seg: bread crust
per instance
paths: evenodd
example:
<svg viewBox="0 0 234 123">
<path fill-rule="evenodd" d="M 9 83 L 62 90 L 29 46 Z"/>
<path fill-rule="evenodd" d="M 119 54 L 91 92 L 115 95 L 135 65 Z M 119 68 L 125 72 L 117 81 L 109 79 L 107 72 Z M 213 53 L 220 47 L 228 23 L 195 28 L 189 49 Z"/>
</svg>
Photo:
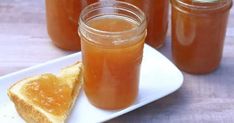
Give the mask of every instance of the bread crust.
<svg viewBox="0 0 234 123">
<path fill-rule="evenodd" d="M 34 108 L 33 105 L 30 104 L 26 102 L 22 99 L 21 99 L 16 95 L 10 92 L 9 91 L 8 95 L 14 103 L 17 111 L 22 118 L 28 123 L 52 123 L 46 116 L 39 111 Z"/>
</svg>

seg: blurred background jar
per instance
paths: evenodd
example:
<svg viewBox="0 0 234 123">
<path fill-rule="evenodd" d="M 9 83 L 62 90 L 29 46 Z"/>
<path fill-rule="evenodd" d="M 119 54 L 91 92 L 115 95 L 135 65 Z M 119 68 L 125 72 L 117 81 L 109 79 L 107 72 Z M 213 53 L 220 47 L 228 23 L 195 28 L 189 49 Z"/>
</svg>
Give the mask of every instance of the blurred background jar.
<svg viewBox="0 0 234 123">
<path fill-rule="evenodd" d="M 223 48 L 225 37 L 226 29 L 229 13 L 229 11 L 232 6 L 232 0 L 211 0 L 208 3 L 207 0 L 171 0 L 172 6 L 172 53 L 175 64 L 182 70 L 189 73 L 198 74 L 207 73 L 212 71 L 216 69 L 219 65 L 221 60 Z"/>
<path fill-rule="evenodd" d="M 123 1 L 131 3 L 142 9 L 146 15 L 148 24 L 147 31 L 146 43 L 150 45 L 155 48 L 159 48 L 163 46 L 167 31 L 168 25 L 168 18 L 169 4 L 169 0 L 121 0 L 119 1 Z"/>
<path fill-rule="evenodd" d="M 80 50 L 80 39 L 77 32 L 78 24 L 78 20 L 81 10 L 86 6 L 99 0 L 46 0 L 46 11 L 47 23 L 47 27 L 48 33 L 54 44 L 59 47 L 66 50 Z"/>
</svg>

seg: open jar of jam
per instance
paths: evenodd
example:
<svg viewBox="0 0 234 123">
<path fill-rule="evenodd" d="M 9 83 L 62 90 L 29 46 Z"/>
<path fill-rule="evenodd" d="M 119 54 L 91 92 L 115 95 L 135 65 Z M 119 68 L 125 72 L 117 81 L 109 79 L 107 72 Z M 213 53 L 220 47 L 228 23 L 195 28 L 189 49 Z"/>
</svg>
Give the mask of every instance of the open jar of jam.
<svg viewBox="0 0 234 123">
<path fill-rule="evenodd" d="M 172 6 L 172 53 L 175 64 L 181 69 L 186 72 L 197 74 L 207 73 L 212 71 L 216 69 L 219 65 L 221 60 L 224 42 L 226 30 L 227 23 L 229 14 L 229 11 L 232 6 L 232 0 L 175 0 L 171 0 Z"/>
<path fill-rule="evenodd" d="M 94 106 L 105 109 L 119 109 L 124 108 L 128 106 L 134 102 L 138 94 L 139 79 L 140 69 L 143 53 L 144 42 L 146 35 L 146 19 L 144 13 L 138 8 L 129 3 L 117 1 L 114 2 L 110 1 L 105 1 L 92 4 L 86 7 L 81 13 L 79 25 L 79 34 L 81 38 L 82 59 L 84 71 L 84 90 L 89 100 Z"/>
<path fill-rule="evenodd" d="M 46 0 L 46 11 L 47 23 L 47 27 L 48 33 L 54 44 L 59 47 L 68 50 L 80 50 L 80 39 L 77 33 L 78 24 L 78 20 L 80 13 L 80 12 L 83 8 L 89 4 L 90 4 L 95 2 L 99 0 L 51 0 Z"/>
<path fill-rule="evenodd" d="M 141 9 L 146 14 L 148 26 L 147 27 L 147 32 L 146 43 L 150 45 L 155 48 L 159 48 L 163 46 L 167 31 L 168 25 L 168 18 L 169 4 L 169 0 L 120 0 L 123 1 L 128 2 L 135 5 Z"/>
</svg>

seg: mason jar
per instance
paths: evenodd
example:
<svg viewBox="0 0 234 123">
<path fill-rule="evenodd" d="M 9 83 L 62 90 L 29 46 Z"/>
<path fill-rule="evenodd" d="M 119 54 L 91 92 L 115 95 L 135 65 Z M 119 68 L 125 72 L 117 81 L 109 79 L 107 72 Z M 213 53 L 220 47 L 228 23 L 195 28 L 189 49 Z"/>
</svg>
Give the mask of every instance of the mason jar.
<svg viewBox="0 0 234 123">
<path fill-rule="evenodd" d="M 175 64 L 182 70 L 189 73 L 197 74 L 201 74 L 210 72 L 215 70 L 219 65 L 222 57 L 222 53 L 224 44 L 225 36 L 227 25 L 230 8 L 232 7 L 232 0 L 209 0 L 211 1 L 205 0 L 171 0 L 172 6 L 172 54 Z"/>
<path fill-rule="evenodd" d="M 92 4 L 86 7 L 81 13 L 79 24 L 79 34 L 81 39 L 82 59 L 84 71 L 84 90 L 89 100 L 94 106 L 105 109 L 119 109 L 124 108 L 132 104 L 135 100 L 138 94 L 140 68 L 142 60 L 144 43 L 147 31 L 146 30 L 146 19 L 144 13 L 140 9 L 133 5 L 125 2 L 115 1 L 105 1 Z"/>
</svg>

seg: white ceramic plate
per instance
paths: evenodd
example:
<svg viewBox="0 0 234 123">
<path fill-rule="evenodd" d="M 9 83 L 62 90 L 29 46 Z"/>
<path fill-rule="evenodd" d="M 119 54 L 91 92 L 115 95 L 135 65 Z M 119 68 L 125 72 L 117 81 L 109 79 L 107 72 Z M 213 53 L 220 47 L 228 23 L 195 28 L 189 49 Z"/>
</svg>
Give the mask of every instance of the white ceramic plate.
<svg viewBox="0 0 234 123">
<path fill-rule="evenodd" d="M 139 94 L 137 99 L 135 103 L 129 107 L 125 109 L 114 111 L 109 111 L 103 110 L 96 108 L 89 103 L 86 97 L 82 91 L 74 107 L 73 111 L 68 120 L 69 123 L 84 123 L 101 122 L 106 121 L 143 106 L 149 103 L 159 99 L 177 90 L 182 85 L 183 81 L 183 76 L 181 72 L 165 57 L 155 50 L 147 45 L 145 45 L 141 73 L 140 85 L 139 90 Z M 7 90 L 11 85 L 17 81 L 30 76 L 36 75 L 47 72 L 51 72 L 56 73 L 62 68 L 68 65 L 72 64 L 81 59 L 81 52 L 70 55 L 54 60 L 32 67 L 10 74 L 1 77 L 0 80 L 0 122 L 17 123 L 22 123 L 24 122 L 17 113 L 15 109 L 14 105 L 10 100 L 7 95 Z"/>
</svg>

